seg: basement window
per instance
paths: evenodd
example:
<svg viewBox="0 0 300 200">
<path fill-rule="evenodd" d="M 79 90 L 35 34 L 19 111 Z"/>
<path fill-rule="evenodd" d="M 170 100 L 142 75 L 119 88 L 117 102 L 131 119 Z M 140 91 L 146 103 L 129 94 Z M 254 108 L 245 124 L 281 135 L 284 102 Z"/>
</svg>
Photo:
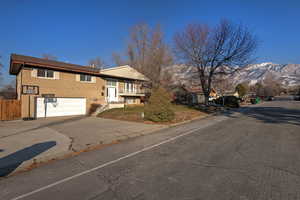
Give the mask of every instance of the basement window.
<svg viewBox="0 0 300 200">
<path fill-rule="evenodd" d="M 54 78 L 54 71 L 53 70 L 41 69 L 37 69 L 37 77 L 48 78 Z"/>
</svg>

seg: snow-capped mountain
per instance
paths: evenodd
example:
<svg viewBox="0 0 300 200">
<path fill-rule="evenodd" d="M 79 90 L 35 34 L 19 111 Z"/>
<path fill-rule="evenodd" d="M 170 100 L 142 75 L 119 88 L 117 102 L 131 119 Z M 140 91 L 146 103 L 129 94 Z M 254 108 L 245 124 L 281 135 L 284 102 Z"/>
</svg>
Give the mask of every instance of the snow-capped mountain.
<svg viewBox="0 0 300 200">
<path fill-rule="evenodd" d="M 267 63 L 253 64 L 243 68 L 229 77 L 232 81 L 234 85 L 243 82 L 247 82 L 252 85 L 258 82 L 263 82 L 267 76 L 270 76 L 277 81 L 282 83 L 282 85 L 287 87 L 291 86 L 300 85 L 300 64 L 277 64 L 266 62 Z M 195 68 L 183 65 L 174 65 L 166 68 L 169 73 L 173 74 L 173 80 L 175 83 L 190 84 L 190 81 L 193 80 L 193 76 L 197 73 Z"/>
<path fill-rule="evenodd" d="M 282 64 L 266 63 L 262 63 L 260 64 L 256 64 L 250 65 L 242 69 L 238 72 L 233 75 L 232 74 L 233 82 L 235 83 L 246 82 L 244 81 L 251 83 L 249 84 L 254 84 L 258 82 L 263 82 L 269 74 L 270 75 L 271 75 L 273 79 L 282 83 L 282 85 L 288 87 L 288 86 L 292 86 L 299 85 L 300 83 L 300 64 Z"/>
</svg>

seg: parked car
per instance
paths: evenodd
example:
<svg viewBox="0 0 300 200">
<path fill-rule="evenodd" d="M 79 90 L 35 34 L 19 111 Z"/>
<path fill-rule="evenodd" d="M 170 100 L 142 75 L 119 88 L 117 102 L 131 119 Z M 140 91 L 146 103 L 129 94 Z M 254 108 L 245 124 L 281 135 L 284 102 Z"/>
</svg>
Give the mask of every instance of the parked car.
<svg viewBox="0 0 300 200">
<path fill-rule="evenodd" d="M 294 100 L 296 101 L 300 101 L 300 96 L 294 96 Z"/>
<path fill-rule="evenodd" d="M 215 103 L 221 105 L 223 105 L 224 102 L 224 106 L 236 108 L 239 108 L 240 106 L 240 99 L 234 96 L 223 96 L 225 97 L 220 97 L 215 100 Z"/>
<path fill-rule="evenodd" d="M 269 101 L 273 101 L 274 99 L 274 97 L 272 96 L 268 96 L 264 97 L 264 100 Z"/>
</svg>

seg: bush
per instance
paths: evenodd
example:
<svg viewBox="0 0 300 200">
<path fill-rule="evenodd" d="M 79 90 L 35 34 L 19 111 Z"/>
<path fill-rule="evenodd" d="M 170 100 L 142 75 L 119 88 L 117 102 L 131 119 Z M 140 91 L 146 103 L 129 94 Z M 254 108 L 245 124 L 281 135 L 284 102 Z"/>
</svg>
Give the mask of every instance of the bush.
<svg viewBox="0 0 300 200">
<path fill-rule="evenodd" d="M 238 84 L 236 87 L 236 88 L 237 93 L 238 91 L 239 97 L 243 97 L 247 94 L 248 90 L 249 90 L 247 85 L 245 84 Z"/>
<path fill-rule="evenodd" d="M 166 90 L 162 88 L 158 88 L 153 91 L 150 97 L 148 102 L 145 106 L 145 119 L 156 122 L 167 122 L 173 120 L 175 116 L 175 114 L 171 108 L 171 98 L 167 91 Z"/>
</svg>

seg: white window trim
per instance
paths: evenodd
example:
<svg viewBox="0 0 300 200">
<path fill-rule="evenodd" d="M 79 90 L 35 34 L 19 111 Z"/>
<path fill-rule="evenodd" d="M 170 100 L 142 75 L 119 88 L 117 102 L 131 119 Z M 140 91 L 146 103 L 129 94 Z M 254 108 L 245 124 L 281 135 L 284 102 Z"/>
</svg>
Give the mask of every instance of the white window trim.
<svg viewBox="0 0 300 200">
<path fill-rule="evenodd" d="M 126 93 L 135 94 L 136 92 L 136 84 L 134 82 L 126 81 L 124 83 L 124 92 Z"/>
<path fill-rule="evenodd" d="M 96 77 L 91 75 L 87 75 L 87 76 L 91 76 L 91 80 L 89 81 L 84 81 L 80 80 L 80 75 L 82 74 L 79 74 L 79 82 L 84 83 L 96 83 Z M 86 75 L 85 73 L 84 75 Z"/>
<path fill-rule="evenodd" d="M 46 77 L 38 76 L 38 69 L 32 69 L 35 70 L 34 76 L 35 75 L 34 77 L 36 78 L 43 79 L 53 80 L 57 78 L 55 78 L 55 73 L 60 73 L 53 70 L 50 71 L 53 71 L 53 77 Z M 47 71 L 49 70 L 47 69 L 42 69 Z"/>
</svg>

